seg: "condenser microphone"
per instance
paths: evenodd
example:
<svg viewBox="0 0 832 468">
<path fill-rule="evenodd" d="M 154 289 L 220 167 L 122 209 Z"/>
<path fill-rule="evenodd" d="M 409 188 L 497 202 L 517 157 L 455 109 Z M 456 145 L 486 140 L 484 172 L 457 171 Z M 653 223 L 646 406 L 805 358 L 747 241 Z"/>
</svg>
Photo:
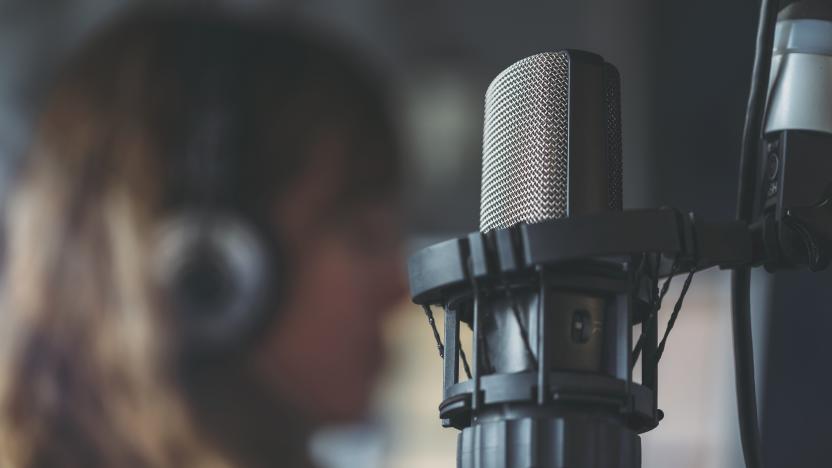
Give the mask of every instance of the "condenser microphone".
<svg viewBox="0 0 832 468">
<path fill-rule="evenodd" d="M 458 444 L 458 468 L 630 468 L 640 466 L 640 432 L 658 424 L 654 393 L 649 387 L 631 383 L 632 323 L 640 321 L 632 316 L 628 267 L 619 260 L 581 259 L 549 269 L 520 268 L 521 258 L 548 250 L 526 241 L 524 254 L 512 238 L 519 230 L 548 221 L 621 210 L 622 198 L 620 90 L 618 70 L 593 53 L 569 50 L 537 54 L 513 64 L 497 76 L 486 91 L 483 148 L 480 233 L 470 235 L 464 243 L 449 242 L 410 261 L 411 285 L 415 295 L 427 287 L 419 282 L 440 283 L 451 270 L 429 266 L 435 258 L 470 280 L 466 293 L 441 299 L 446 306 L 445 391 L 440 413 L 445 425 L 461 429 Z M 459 381 L 459 323 L 467 323 L 474 331 L 470 380 Z M 456 261 L 464 250 L 467 257 L 456 271 L 448 262 Z M 502 273 L 490 274 L 497 262 Z M 442 288 L 442 296 L 454 289 Z"/>
<path fill-rule="evenodd" d="M 469 426 L 459 435 L 459 468 L 558 467 L 631 467 L 640 465 L 639 438 L 608 407 L 570 398 L 567 382 L 535 381 L 512 381 L 511 377 L 534 371 L 540 365 L 564 378 L 594 376 L 606 378 L 629 373 L 629 366 L 617 358 L 616 348 L 623 350 L 630 340 L 616 334 L 616 297 L 600 292 L 597 288 L 551 284 L 543 292 L 520 281 L 500 292 L 492 291 L 482 296 L 478 369 L 490 378 L 509 378 L 488 386 Z M 593 53 L 566 50 L 536 54 L 512 64 L 495 78 L 486 91 L 483 146 L 480 232 L 572 216 L 622 209 L 622 161 L 619 75 L 615 67 Z M 601 282 L 609 273 L 593 274 L 595 268 L 616 270 L 620 266 L 585 263 L 562 272 Z M 523 398 L 503 403 L 490 395 L 513 391 Z"/>
<path fill-rule="evenodd" d="M 818 237 L 832 241 L 832 213 L 824 207 L 832 203 L 832 160 L 829 156 L 832 152 L 832 4 L 826 0 L 804 0 L 790 5 L 781 11 L 776 25 L 763 138 L 760 157 L 758 207 L 769 226 L 766 231 L 774 240 L 769 244 L 779 246 L 771 252 L 772 260 L 768 266 L 807 265 L 814 270 L 825 267 L 832 256 L 832 246 L 817 242 Z"/>
</svg>

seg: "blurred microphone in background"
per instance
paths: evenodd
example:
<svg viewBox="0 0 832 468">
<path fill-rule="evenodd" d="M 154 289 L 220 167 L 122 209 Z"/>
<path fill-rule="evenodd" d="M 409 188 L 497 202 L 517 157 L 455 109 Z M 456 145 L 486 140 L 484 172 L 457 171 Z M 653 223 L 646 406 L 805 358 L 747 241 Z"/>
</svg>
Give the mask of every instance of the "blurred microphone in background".
<svg viewBox="0 0 832 468">
<path fill-rule="evenodd" d="M 33 144 L 8 207 L 8 259 L 0 359 L 0 465 L 7 467 L 61 467 L 310 466 L 305 445 L 310 431 L 322 424 L 361 418 L 383 357 L 380 327 L 387 312 L 405 293 L 396 208 L 399 154 L 384 91 L 386 85 L 358 55 L 288 24 L 229 17 L 219 12 L 135 11 L 96 36 L 60 69 L 40 119 Z"/>
</svg>

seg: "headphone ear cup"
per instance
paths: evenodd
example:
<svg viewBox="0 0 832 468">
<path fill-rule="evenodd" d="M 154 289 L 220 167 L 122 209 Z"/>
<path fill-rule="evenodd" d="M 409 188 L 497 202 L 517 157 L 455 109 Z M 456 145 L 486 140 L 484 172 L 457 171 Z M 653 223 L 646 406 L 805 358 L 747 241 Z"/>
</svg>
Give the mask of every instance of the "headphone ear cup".
<svg viewBox="0 0 832 468">
<path fill-rule="evenodd" d="M 252 228 L 235 216 L 180 216 L 165 224 L 158 239 L 155 275 L 174 313 L 174 322 L 183 352 L 188 356 L 213 354 L 234 349 L 246 342 L 278 307 L 280 292 L 274 292 L 275 285 L 280 284 L 277 277 L 281 273 L 280 262 Z"/>
</svg>

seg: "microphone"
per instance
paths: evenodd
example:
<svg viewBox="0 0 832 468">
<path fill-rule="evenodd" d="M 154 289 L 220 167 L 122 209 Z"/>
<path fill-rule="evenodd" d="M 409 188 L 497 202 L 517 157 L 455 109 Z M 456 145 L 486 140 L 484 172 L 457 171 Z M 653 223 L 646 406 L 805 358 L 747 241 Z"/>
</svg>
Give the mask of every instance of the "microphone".
<svg viewBox="0 0 832 468">
<path fill-rule="evenodd" d="M 593 53 L 571 50 L 537 54 L 511 65 L 494 79 L 486 92 L 482 173 L 480 232 L 469 235 L 464 244 L 452 241 L 410 260 L 411 287 L 417 303 L 432 302 L 429 298 L 416 298 L 443 274 L 425 264 L 430 256 L 446 263 L 461 256 L 446 250 L 461 246 L 467 253 L 456 271 L 465 280 L 469 295 L 459 296 L 444 290 L 440 302 L 446 306 L 445 393 L 439 412 L 445 426 L 459 427 L 458 468 L 549 467 L 631 468 L 640 466 L 640 439 L 638 433 L 656 425 L 660 416 L 655 403 L 655 372 L 647 365 L 646 385 L 631 383 L 632 324 L 645 320 L 636 317 L 631 289 L 632 264 L 620 260 L 580 259 L 549 269 L 523 269 L 519 244 L 512 239 L 520 229 L 546 221 L 622 210 L 620 89 L 617 69 Z M 468 323 L 474 331 L 471 379 L 458 383 L 459 322 Z M 652 329 L 645 351 L 652 360 L 655 355 L 656 329 Z M 524 243 L 527 251 L 545 253 L 551 240 L 543 238 L 541 246 Z"/>
<path fill-rule="evenodd" d="M 768 269 L 807 265 L 813 270 L 826 268 L 832 255 L 832 214 L 829 209 L 832 192 L 832 141 L 832 4 L 826 1 L 804 1 L 789 5 L 779 13 L 776 26 L 769 84 L 769 94 L 758 174 L 758 217 L 763 219 L 770 249 Z"/>
<path fill-rule="evenodd" d="M 622 362 L 616 350 L 629 350 L 629 339 L 616 333 L 621 311 L 614 298 L 595 288 L 554 286 L 545 291 L 515 283 L 503 293 L 482 297 L 480 368 L 491 377 L 503 379 L 485 387 L 482 404 L 472 416 L 472 425 L 461 432 L 459 446 L 460 468 L 494 468 L 528 466 L 630 467 L 640 465 L 640 442 L 634 431 L 602 403 L 570 401 L 568 387 L 589 376 L 607 379 L 630 372 L 629 362 Z M 622 209 L 622 162 L 619 78 L 616 68 L 594 53 L 568 50 L 533 55 L 510 66 L 496 77 L 486 91 L 481 194 L 480 232 L 528 223 Z M 534 370 L 537 365 L 555 372 L 567 372 L 554 378 L 544 373 L 542 381 L 523 380 L 515 374 Z M 488 404 L 493 392 L 513 392 L 528 401 L 497 398 L 492 406 Z M 571 273 L 603 265 L 575 265 Z M 591 284 L 596 275 L 588 272 L 586 280 Z"/>
<path fill-rule="evenodd" d="M 522 223 L 534 223 L 581 214 L 589 214 L 622 208 L 622 161 L 619 75 L 615 67 L 593 53 L 571 50 L 538 54 L 519 61 L 507 68 L 492 81 L 486 92 L 482 168 L 480 231 L 485 233 L 496 228 L 506 228 Z M 547 359 L 553 368 L 596 372 L 601 370 L 605 300 L 592 294 L 564 295 L 557 294 L 550 299 L 552 333 L 565 334 L 555 341 Z M 529 369 L 533 353 L 517 347 L 516 339 L 525 331 L 514 329 L 509 304 L 495 305 L 485 315 L 494 322 L 484 323 L 485 342 L 489 344 L 484 351 L 494 372 L 515 372 Z M 529 323 L 538 291 L 518 291 L 523 318 L 516 323 Z"/>
</svg>

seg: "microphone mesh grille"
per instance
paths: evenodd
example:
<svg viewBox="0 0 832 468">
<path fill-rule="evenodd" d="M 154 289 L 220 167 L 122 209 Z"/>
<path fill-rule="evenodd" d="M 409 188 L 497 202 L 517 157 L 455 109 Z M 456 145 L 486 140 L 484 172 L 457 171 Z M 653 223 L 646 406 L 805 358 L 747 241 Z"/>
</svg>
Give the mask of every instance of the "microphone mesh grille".
<svg viewBox="0 0 832 468">
<path fill-rule="evenodd" d="M 480 231 L 485 232 L 493 229 L 509 227 L 520 222 L 534 223 L 548 219 L 565 217 L 567 213 L 569 55 L 563 51 L 535 55 L 519 61 L 498 75 L 487 90 L 485 104 L 480 220 Z"/>
<path fill-rule="evenodd" d="M 606 151 L 608 167 L 608 192 L 609 210 L 621 210 L 623 205 L 622 143 L 621 117 L 620 98 L 620 80 L 618 72 L 614 66 L 607 64 L 605 68 L 605 102 L 607 110 L 606 133 Z"/>
</svg>

